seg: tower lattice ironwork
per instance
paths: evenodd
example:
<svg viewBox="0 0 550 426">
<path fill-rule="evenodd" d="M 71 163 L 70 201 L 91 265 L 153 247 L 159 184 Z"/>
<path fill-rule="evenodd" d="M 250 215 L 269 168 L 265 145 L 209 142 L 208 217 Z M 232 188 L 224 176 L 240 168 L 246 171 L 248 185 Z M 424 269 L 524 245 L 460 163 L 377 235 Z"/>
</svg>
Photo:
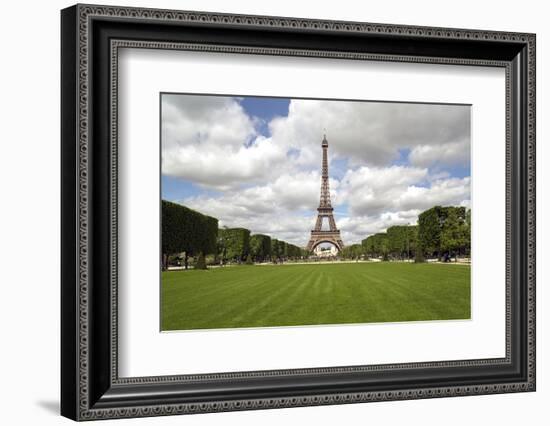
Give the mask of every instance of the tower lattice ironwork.
<svg viewBox="0 0 550 426">
<path fill-rule="evenodd" d="M 340 231 L 337 229 L 333 214 L 333 208 L 331 204 L 329 183 L 328 160 L 328 142 L 325 135 L 322 141 L 322 149 L 323 153 L 322 164 L 321 189 L 320 202 L 317 210 L 318 212 L 315 228 L 311 232 L 311 236 L 307 246 L 308 250 L 313 251 L 319 244 L 326 243 L 331 243 L 340 251 L 343 249 L 344 245 L 340 235 Z M 323 221 L 326 217 L 330 229 L 326 230 L 322 230 Z"/>
</svg>

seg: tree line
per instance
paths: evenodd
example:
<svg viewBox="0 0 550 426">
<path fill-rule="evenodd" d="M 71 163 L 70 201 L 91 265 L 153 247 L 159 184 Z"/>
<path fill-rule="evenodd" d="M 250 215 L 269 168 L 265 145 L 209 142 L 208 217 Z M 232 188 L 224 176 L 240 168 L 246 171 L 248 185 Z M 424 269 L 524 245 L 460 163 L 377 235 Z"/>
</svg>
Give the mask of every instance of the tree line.
<svg viewBox="0 0 550 426">
<path fill-rule="evenodd" d="M 217 218 L 205 215 L 181 205 L 162 200 L 162 265 L 165 270 L 171 257 L 183 253 L 184 266 L 187 270 L 189 257 L 196 257 L 195 268 L 206 268 L 205 256 L 209 256 L 216 263 L 244 263 L 249 264 L 268 261 L 277 262 L 307 258 L 311 253 L 305 249 L 287 242 L 262 234 L 253 234 L 246 228 L 219 228 Z M 341 258 L 358 260 L 365 257 L 397 260 L 412 259 L 420 263 L 427 257 L 447 260 L 451 258 L 464 255 L 469 256 L 471 241 L 470 233 L 471 223 L 471 210 L 461 207 L 450 206 L 446 207 L 435 206 L 419 214 L 417 225 L 401 225 L 389 227 L 385 232 L 374 234 L 362 240 L 360 244 L 353 244 L 345 247 L 339 254 Z"/>
<path fill-rule="evenodd" d="M 351 258 L 361 256 L 357 254 L 362 249 L 362 254 L 374 258 L 382 258 L 382 260 L 397 259 L 401 260 L 414 258 L 418 262 L 422 262 L 427 257 L 447 260 L 453 257 L 470 254 L 471 210 L 461 207 L 450 206 L 446 207 L 435 206 L 419 214 L 417 225 L 391 226 L 385 232 L 372 235 L 361 241 L 360 247 L 348 246 L 349 252 L 345 248 L 342 253 L 343 257 Z"/>
<path fill-rule="evenodd" d="M 163 200 L 162 205 L 162 266 L 166 270 L 170 257 L 184 253 L 184 267 L 188 269 L 188 259 L 191 255 L 197 257 L 195 268 L 206 268 L 205 256 L 213 254 L 215 263 L 225 263 L 230 262 L 251 264 L 255 262 L 262 262 L 269 261 L 278 262 L 297 259 L 309 255 L 306 250 L 287 242 L 262 234 L 251 234 L 251 231 L 245 228 L 218 228 L 218 219 L 205 215 L 181 205 Z"/>
<path fill-rule="evenodd" d="M 293 260 L 307 255 L 307 251 L 293 244 L 262 234 L 251 234 L 251 231 L 245 228 L 222 228 L 218 230 L 218 253 L 221 261 L 245 262 L 249 263 L 271 261 Z"/>
</svg>

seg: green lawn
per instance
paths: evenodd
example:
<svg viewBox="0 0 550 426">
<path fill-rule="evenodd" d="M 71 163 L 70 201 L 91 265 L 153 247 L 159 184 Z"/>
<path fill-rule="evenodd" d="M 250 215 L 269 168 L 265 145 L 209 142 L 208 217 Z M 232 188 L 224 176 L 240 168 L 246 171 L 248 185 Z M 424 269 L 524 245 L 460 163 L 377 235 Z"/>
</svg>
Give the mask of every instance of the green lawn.
<svg viewBox="0 0 550 426">
<path fill-rule="evenodd" d="M 460 319 L 470 319 L 470 267 L 464 265 L 385 263 L 317 264 L 307 265 L 240 266 L 210 269 L 206 271 L 170 271 L 162 273 L 162 330 L 253 327 L 402 321 Z"/>
</svg>

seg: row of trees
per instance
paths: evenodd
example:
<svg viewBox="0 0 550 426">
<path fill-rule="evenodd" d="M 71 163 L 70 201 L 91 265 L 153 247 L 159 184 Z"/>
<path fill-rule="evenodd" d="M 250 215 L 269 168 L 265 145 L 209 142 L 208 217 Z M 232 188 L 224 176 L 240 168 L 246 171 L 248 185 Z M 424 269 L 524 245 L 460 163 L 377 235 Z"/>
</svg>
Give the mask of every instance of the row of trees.
<svg viewBox="0 0 550 426">
<path fill-rule="evenodd" d="M 218 229 L 218 219 L 205 215 L 181 205 L 163 200 L 162 205 L 162 267 L 167 269 L 169 257 L 183 253 L 184 266 L 187 270 L 189 257 L 198 257 L 194 268 L 206 268 L 205 256 L 213 255 L 216 262 L 244 262 L 248 263 L 294 259 L 307 256 L 307 251 L 293 244 L 261 234 L 251 235 L 250 230 L 243 228 L 226 228 Z"/>
<path fill-rule="evenodd" d="M 453 256 L 470 255 L 470 245 L 471 211 L 463 207 L 448 206 L 450 207 L 435 206 L 419 214 L 418 225 L 410 226 L 395 226 L 388 228 L 386 232 L 374 234 L 363 240 L 361 244 L 364 254 L 371 257 L 381 257 L 384 261 L 390 258 L 404 259 L 414 257 L 416 261 L 423 261 L 425 256 L 448 259 Z M 344 257 L 353 258 L 345 250 L 341 253 Z"/>
<path fill-rule="evenodd" d="M 401 259 L 409 258 L 416 253 L 418 230 L 418 226 L 401 225 L 389 227 L 385 233 L 378 233 L 370 236 L 362 241 L 362 246 L 366 255 L 372 257 L 381 257 L 386 261 L 389 257 Z"/>
<path fill-rule="evenodd" d="M 249 230 L 244 228 L 224 228 L 218 230 L 218 254 L 220 259 L 224 262 L 228 261 L 239 262 L 245 261 L 247 263 L 295 259 L 308 255 L 305 250 L 297 246 L 281 240 L 276 239 L 264 234 L 251 234 Z"/>
<path fill-rule="evenodd" d="M 345 259 L 350 259 L 357 260 L 361 258 L 365 253 L 362 244 L 352 244 L 354 245 L 345 246 L 341 252 L 340 251 L 340 256 L 344 258 Z"/>
<path fill-rule="evenodd" d="M 198 257 L 195 268 L 206 268 L 205 255 L 213 255 L 216 262 L 257 262 L 291 260 L 306 257 L 311 254 L 301 247 L 261 234 L 251 235 L 250 229 L 242 228 L 228 228 L 218 229 L 218 219 L 200 213 L 181 205 L 162 200 L 162 265 L 167 268 L 169 255 L 184 253 L 184 263 L 187 270 L 189 256 Z M 359 259 L 363 256 L 380 257 L 384 260 L 393 259 L 409 259 L 413 256 L 416 261 L 423 261 L 426 256 L 447 259 L 461 255 L 470 255 L 470 245 L 471 211 L 463 207 L 450 207 L 435 206 L 421 213 L 416 226 L 392 226 L 385 232 L 372 235 L 357 244 L 346 246 L 339 255 L 346 259 Z"/>
</svg>

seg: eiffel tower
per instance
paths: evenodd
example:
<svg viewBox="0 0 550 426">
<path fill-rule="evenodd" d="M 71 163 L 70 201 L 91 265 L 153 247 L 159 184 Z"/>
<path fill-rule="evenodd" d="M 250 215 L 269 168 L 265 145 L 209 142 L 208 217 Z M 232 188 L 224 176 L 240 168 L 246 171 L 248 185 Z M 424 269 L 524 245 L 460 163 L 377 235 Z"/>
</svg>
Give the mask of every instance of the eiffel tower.
<svg viewBox="0 0 550 426">
<path fill-rule="evenodd" d="M 321 192 L 319 206 L 317 210 L 318 214 L 315 227 L 311 232 L 311 236 L 307 246 L 308 251 L 313 251 L 320 243 L 332 243 L 340 252 L 344 246 L 339 231 L 336 226 L 333 214 L 333 209 L 331 203 L 329 185 L 328 162 L 328 142 L 325 134 L 322 143 L 323 156 L 322 163 Z M 329 230 L 322 230 L 323 218 L 328 218 Z"/>
</svg>

